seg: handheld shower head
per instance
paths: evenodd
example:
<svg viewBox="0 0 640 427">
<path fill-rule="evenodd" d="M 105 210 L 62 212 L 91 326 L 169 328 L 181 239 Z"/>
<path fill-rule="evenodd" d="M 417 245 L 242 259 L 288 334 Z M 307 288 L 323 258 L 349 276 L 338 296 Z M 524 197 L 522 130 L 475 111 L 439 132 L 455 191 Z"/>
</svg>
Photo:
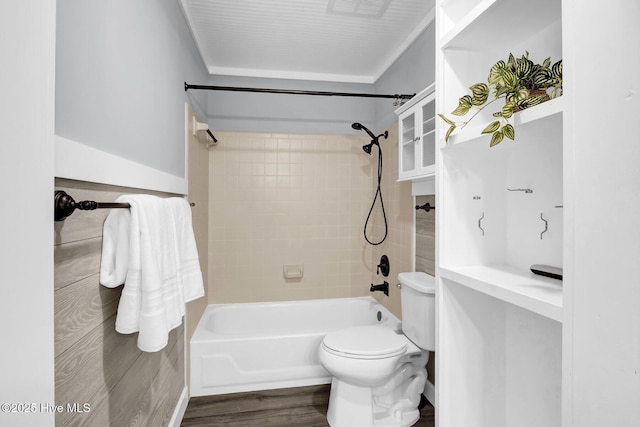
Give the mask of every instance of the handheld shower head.
<svg viewBox="0 0 640 427">
<path fill-rule="evenodd" d="M 357 122 L 356 122 L 352 124 L 352 128 L 356 130 L 364 130 L 372 139 L 376 139 L 376 136 L 367 128 L 361 124 Z"/>
<path fill-rule="evenodd" d="M 382 198 L 381 184 L 382 176 L 382 161 L 383 153 L 379 141 L 380 137 L 388 138 L 388 132 L 386 131 L 380 135 L 376 136 L 368 129 L 360 123 L 356 122 L 352 124 L 352 128 L 356 130 L 364 130 L 371 138 L 371 143 L 362 146 L 363 151 L 371 156 L 372 148 L 375 144 L 378 148 L 378 165 L 377 188 L 370 210 L 364 225 L 363 235 L 366 241 L 372 245 L 379 245 L 386 239 L 388 231 L 388 225 L 384 205 Z M 376 201 L 379 197 L 380 201 L 380 206 L 382 211 L 384 222 L 384 235 L 381 240 L 374 242 L 369 239 L 367 235 L 367 229 Z"/>
<path fill-rule="evenodd" d="M 379 149 L 380 147 L 379 143 L 379 139 L 382 135 L 386 139 L 388 136 L 388 132 L 386 131 L 382 134 L 376 136 L 367 128 L 360 123 L 356 122 L 352 124 L 352 128 L 356 130 L 364 130 L 371 138 L 371 142 L 363 146 L 362 148 L 364 152 L 370 155 L 372 150 L 373 145 L 377 145 Z"/>
</svg>

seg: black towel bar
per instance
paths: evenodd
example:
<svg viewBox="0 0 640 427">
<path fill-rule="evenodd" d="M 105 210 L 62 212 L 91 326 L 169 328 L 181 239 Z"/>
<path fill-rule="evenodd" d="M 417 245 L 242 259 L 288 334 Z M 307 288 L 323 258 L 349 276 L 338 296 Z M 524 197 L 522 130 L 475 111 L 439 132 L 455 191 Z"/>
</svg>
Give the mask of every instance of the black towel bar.
<svg viewBox="0 0 640 427">
<path fill-rule="evenodd" d="M 427 212 L 428 212 L 431 210 L 435 210 L 435 206 L 431 206 L 428 202 L 423 205 L 420 206 L 416 205 L 415 208 L 417 210 L 423 209 L 424 210 Z"/>
<path fill-rule="evenodd" d="M 54 219 L 57 221 L 62 221 L 72 214 L 76 209 L 85 210 L 105 209 L 124 208 L 130 208 L 130 204 L 128 203 L 105 202 L 85 201 L 76 202 L 73 198 L 64 191 L 60 190 L 56 190 L 54 198 Z"/>
<path fill-rule="evenodd" d="M 131 207 L 129 203 L 108 202 L 84 201 L 76 202 L 71 196 L 64 191 L 60 190 L 56 190 L 54 197 L 54 217 L 55 221 L 62 221 L 72 214 L 76 209 L 85 210 L 106 209 L 129 208 Z M 193 207 L 196 203 L 190 202 L 189 205 Z"/>
<path fill-rule="evenodd" d="M 73 198 L 64 191 L 60 190 L 56 190 L 53 200 L 54 219 L 57 221 L 63 221 L 77 209 L 84 211 L 91 211 L 95 209 L 128 209 L 132 206 L 128 203 L 106 202 L 95 202 L 91 200 L 84 200 L 80 202 L 76 202 Z M 189 202 L 189 206 L 193 207 L 197 204 L 193 202 Z"/>
</svg>

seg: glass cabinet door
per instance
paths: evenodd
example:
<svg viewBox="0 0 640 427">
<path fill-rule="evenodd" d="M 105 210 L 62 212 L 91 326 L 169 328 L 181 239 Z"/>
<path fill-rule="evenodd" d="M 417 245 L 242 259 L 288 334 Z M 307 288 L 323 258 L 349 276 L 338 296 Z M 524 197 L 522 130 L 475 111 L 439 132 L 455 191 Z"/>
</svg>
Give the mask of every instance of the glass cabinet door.
<svg viewBox="0 0 640 427">
<path fill-rule="evenodd" d="M 415 114 L 411 114 L 401 120 L 402 126 L 401 133 L 401 173 L 405 173 L 413 171 L 415 168 L 416 151 L 415 132 L 416 119 Z"/>
<path fill-rule="evenodd" d="M 435 83 L 425 89 L 407 104 L 395 111 L 398 116 L 398 164 L 398 180 L 416 180 L 427 179 L 434 176 L 435 170 L 435 148 L 436 144 L 435 133 L 436 128 L 435 111 L 435 94 L 433 90 Z"/>
<path fill-rule="evenodd" d="M 422 147 L 421 162 L 420 169 L 431 168 L 435 165 L 435 146 L 436 142 L 435 133 L 435 99 L 422 105 Z"/>
</svg>

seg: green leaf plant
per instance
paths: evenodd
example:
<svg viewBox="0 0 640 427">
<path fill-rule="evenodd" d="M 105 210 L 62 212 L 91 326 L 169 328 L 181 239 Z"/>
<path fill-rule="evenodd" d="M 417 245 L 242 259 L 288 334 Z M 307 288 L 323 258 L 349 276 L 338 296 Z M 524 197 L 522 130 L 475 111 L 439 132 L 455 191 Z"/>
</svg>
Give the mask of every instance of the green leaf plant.
<svg viewBox="0 0 640 427">
<path fill-rule="evenodd" d="M 542 64 L 535 64 L 528 58 L 529 52 L 517 59 L 510 53 L 507 62 L 500 60 L 491 67 L 488 77 L 488 84 L 482 83 L 476 83 L 469 88 L 472 93 L 459 98 L 459 105 L 450 113 L 455 116 L 465 116 L 473 110 L 477 110 L 465 121 L 454 121 L 441 114 L 437 115 L 450 126 L 445 135 L 446 143 L 454 130 L 464 128 L 478 113 L 499 99 L 504 99 L 504 104 L 500 110 L 493 113 L 493 117 L 498 118 L 482 130 L 481 134 L 492 134 L 490 145 L 492 147 L 500 143 L 504 138 L 515 139 L 515 128 L 508 122 L 514 113 L 536 105 L 562 95 L 562 59 L 551 66 L 551 59 L 547 57 Z"/>
</svg>

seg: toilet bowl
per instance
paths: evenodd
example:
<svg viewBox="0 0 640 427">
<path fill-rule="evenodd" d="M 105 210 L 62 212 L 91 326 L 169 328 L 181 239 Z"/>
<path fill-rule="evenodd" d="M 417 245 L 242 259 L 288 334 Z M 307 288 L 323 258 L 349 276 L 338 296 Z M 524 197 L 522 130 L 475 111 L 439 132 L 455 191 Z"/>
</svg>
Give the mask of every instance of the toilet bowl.
<svg viewBox="0 0 640 427">
<path fill-rule="evenodd" d="M 425 366 L 429 357 L 429 350 L 435 349 L 435 288 L 434 278 L 424 273 L 400 273 L 403 323 L 403 333 L 384 326 L 366 326 L 343 329 L 326 335 L 319 349 L 319 359 L 326 370 L 333 376 L 331 388 L 327 420 L 331 427 L 370 427 L 374 426 L 399 427 L 411 426 L 418 421 L 420 414 L 418 408 L 427 378 Z"/>
</svg>

